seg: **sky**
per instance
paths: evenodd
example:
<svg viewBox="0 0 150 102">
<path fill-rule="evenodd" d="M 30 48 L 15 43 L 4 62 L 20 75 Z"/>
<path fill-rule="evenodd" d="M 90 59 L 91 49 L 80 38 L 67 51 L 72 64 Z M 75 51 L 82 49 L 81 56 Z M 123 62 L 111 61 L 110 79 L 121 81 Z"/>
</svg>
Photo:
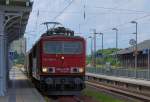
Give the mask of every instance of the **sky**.
<svg viewBox="0 0 150 102">
<path fill-rule="evenodd" d="M 126 48 L 130 46 L 129 43 L 130 39 L 135 39 L 135 34 L 133 34 L 135 31 L 135 24 L 131 24 L 130 22 L 134 20 L 139 23 L 138 24 L 138 43 L 148 39 L 150 39 L 150 8 L 149 3 L 150 5 L 150 0 L 72 0 L 34 0 L 33 9 L 29 19 L 25 34 L 26 39 L 27 37 L 28 44 L 27 49 L 29 50 L 40 37 L 42 33 L 46 32 L 46 27 L 41 23 L 49 21 L 55 21 L 59 22 L 64 25 L 64 26 L 73 30 L 77 33 L 77 35 L 83 36 L 87 41 L 87 52 L 89 55 L 90 51 L 90 40 L 88 37 L 93 35 L 92 29 L 96 29 L 96 30 L 99 34 L 100 32 L 104 34 L 104 48 L 114 48 L 115 46 L 116 39 L 115 38 L 115 31 L 112 30 L 115 26 L 118 30 L 118 43 L 119 48 Z M 97 49 L 101 49 L 101 36 L 97 34 Z M 63 9 L 66 8 L 65 10 Z"/>
</svg>

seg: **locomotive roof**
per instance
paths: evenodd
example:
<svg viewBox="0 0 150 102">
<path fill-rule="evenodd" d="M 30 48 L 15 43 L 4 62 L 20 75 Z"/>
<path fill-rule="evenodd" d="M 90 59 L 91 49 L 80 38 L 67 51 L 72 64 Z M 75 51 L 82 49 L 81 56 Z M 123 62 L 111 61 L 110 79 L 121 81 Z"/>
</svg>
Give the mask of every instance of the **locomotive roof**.
<svg viewBox="0 0 150 102">
<path fill-rule="evenodd" d="M 46 39 L 44 40 L 51 38 L 59 38 L 66 39 L 64 38 L 68 39 L 69 37 L 69 39 L 84 40 L 84 38 L 79 36 L 74 36 L 74 31 L 64 27 L 57 27 L 55 28 L 47 29 L 47 31 L 43 34 L 41 35 L 40 39 L 36 41 L 36 42 L 29 52 L 30 53 L 31 52 L 33 47 L 40 41 L 43 39 Z"/>
<path fill-rule="evenodd" d="M 42 36 L 39 40 L 43 39 L 54 38 L 70 38 L 81 39 L 85 39 L 83 37 L 77 36 L 71 36 L 59 35 L 54 35 L 50 36 Z"/>
<path fill-rule="evenodd" d="M 72 36 L 58 35 L 54 35 L 50 36 L 41 36 L 40 39 L 38 39 L 34 45 L 32 47 L 27 53 L 28 55 L 32 50 L 32 49 L 39 41 L 43 39 L 54 38 L 70 38 L 74 39 L 72 38 L 79 40 L 84 40 L 84 38 L 80 36 Z"/>
</svg>

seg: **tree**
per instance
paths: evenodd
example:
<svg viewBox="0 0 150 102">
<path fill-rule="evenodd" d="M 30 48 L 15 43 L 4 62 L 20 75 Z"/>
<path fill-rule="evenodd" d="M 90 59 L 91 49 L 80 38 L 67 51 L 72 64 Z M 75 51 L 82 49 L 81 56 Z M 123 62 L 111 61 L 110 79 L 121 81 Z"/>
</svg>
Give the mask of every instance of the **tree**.
<svg viewBox="0 0 150 102">
<path fill-rule="evenodd" d="M 94 55 L 98 56 L 97 57 L 96 59 L 97 61 L 97 65 L 101 65 L 107 63 L 105 62 L 110 62 L 111 65 L 119 66 L 120 64 L 119 60 L 118 62 L 117 60 L 117 64 L 115 58 L 112 56 L 115 55 L 115 52 L 120 50 L 122 49 L 111 48 L 107 48 L 109 49 L 103 49 L 103 53 L 101 49 L 97 51 Z M 90 63 L 91 59 L 90 61 L 90 57 L 92 55 L 87 56 L 87 63 Z"/>
</svg>

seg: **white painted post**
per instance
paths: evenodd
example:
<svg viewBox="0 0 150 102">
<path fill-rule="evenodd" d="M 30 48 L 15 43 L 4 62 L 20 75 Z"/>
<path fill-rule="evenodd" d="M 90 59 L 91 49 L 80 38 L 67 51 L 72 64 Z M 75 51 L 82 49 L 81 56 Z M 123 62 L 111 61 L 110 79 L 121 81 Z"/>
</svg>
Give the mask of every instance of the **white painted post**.
<svg viewBox="0 0 150 102">
<path fill-rule="evenodd" d="M 5 40 L 4 35 L 5 37 L 4 32 L 4 14 L 1 10 L 0 13 L 0 96 L 4 96 L 6 92 L 6 60 L 5 56 L 6 58 L 5 53 L 5 48 L 6 48 L 5 44 Z"/>
</svg>

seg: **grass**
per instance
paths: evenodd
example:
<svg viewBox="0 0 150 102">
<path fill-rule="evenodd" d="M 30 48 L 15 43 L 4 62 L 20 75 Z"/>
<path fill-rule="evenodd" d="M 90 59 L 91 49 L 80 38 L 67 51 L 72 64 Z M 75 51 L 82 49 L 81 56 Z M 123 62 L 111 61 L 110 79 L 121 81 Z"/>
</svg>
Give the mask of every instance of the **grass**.
<svg viewBox="0 0 150 102">
<path fill-rule="evenodd" d="M 83 95 L 92 97 L 94 99 L 99 102 L 125 102 L 123 100 L 117 99 L 113 97 L 108 95 L 101 92 L 97 92 L 93 90 L 87 89 L 83 91 Z"/>
</svg>

